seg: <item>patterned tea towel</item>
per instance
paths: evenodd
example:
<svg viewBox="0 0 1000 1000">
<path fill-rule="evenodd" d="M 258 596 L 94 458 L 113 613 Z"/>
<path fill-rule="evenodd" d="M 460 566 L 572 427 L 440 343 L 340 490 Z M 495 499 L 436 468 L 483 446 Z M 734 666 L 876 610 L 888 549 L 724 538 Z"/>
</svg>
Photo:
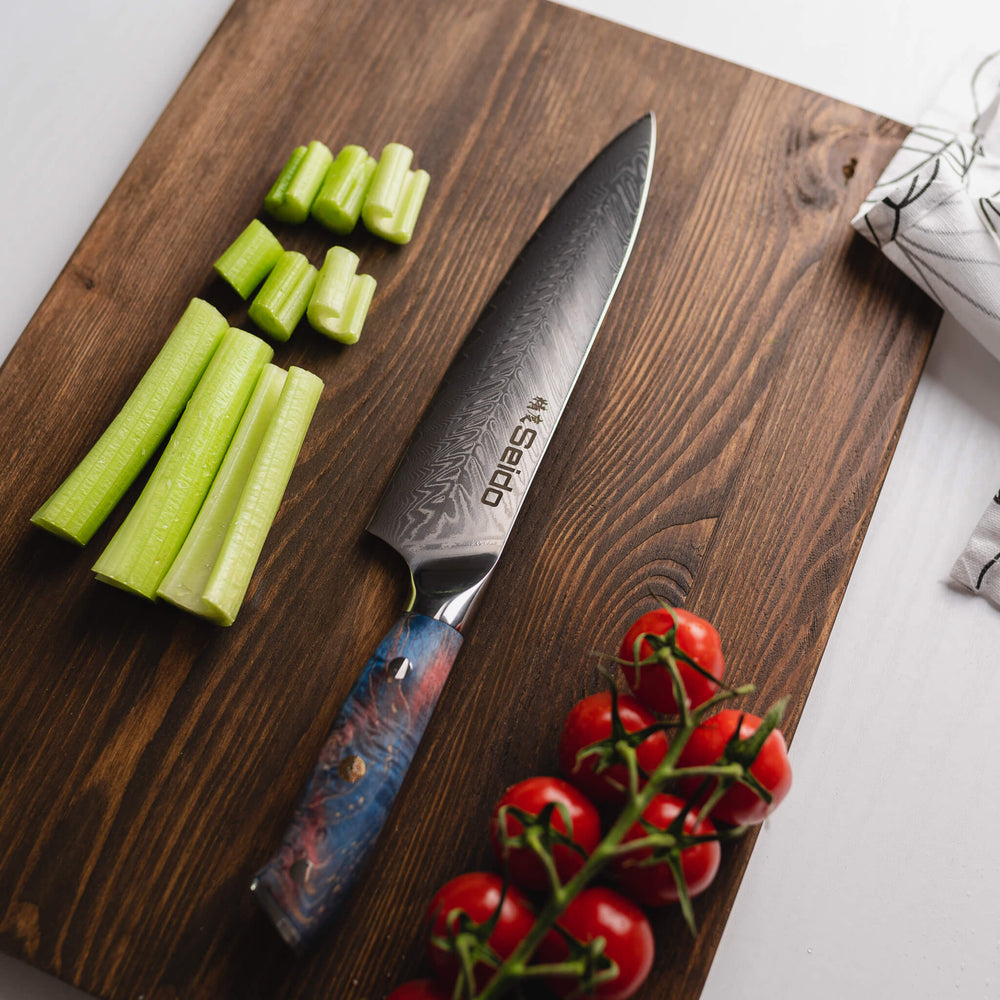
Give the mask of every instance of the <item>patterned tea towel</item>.
<svg viewBox="0 0 1000 1000">
<path fill-rule="evenodd" d="M 1000 52 L 974 58 L 950 78 L 935 104 L 910 133 L 855 217 L 852 225 L 933 298 L 996 357 L 1000 358 Z M 1000 491 L 996 492 L 951 572 L 952 580 L 1000 605 Z"/>
<path fill-rule="evenodd" d="M 935 105 L 909 134 L 860 209 L 853 225 L 995 355 L 1000 358 L 1000 123 L 1000 51 L 959 70 L 948 82 Z"/>
</svg>

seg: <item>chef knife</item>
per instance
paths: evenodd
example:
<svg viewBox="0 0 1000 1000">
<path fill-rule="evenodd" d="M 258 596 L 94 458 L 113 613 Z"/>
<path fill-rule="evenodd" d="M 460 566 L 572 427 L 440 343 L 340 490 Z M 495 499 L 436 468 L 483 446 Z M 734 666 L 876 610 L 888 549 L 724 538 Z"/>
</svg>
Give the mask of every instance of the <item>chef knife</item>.
<svg viewBox="0 0 1000 1000">
<path fill-rule="evenodd" d="M 253 879 L 250 889 L 287 944 L 302 951 L 333 918 L 371 853 L 416 750 L 462 640 L 462 634 L 490 576 L 609 305 L 634 241 L 648 190 L 655 140 L 655 118 L 649 112 L 608 144 L 570 186 L 523 249 L 468 336 L 417 429 L 367 529 L 401 553 L 411 571 L 413 599 L 363 669 L 334 722 L 279 848 Z"/>
</svg>

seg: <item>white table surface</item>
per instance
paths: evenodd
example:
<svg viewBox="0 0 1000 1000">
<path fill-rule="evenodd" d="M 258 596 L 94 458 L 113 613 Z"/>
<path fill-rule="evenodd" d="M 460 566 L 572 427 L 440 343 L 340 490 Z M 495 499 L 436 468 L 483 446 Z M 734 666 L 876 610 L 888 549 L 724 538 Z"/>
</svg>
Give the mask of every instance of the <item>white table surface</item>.
<svg viewBox="0 0 1000 1000">
<path fill-rule="evenodd" d="M 1000 364 L 946 317 L 924 373 L 791 751 L 796 783 L 789 799 L 764 826 L 703 993 L 703 1000 L 841 1000 L 845 997 L 920 1000 L 1000 998 L 1000 799 L 993 776 L 1000 706 L 1000 611 L 947 585 L 950 565 L 1000 482 Z M 229 0 L 50 0 L 45 4 L 8 4 L 0 39 L 0 216 L 5 222 L 0 251 L 0 358 L 5 357 L 228 7 Z M 995 0 L 841 0 L 829 5 L 794 0 L 574 0 L 571 5 L 914 124 L 955 62 L 971 47 L 1000 47 L 1000 11 Z M 82 1000 L 83 994 L 0 955 L 0 1000 Z"/>
</svg>

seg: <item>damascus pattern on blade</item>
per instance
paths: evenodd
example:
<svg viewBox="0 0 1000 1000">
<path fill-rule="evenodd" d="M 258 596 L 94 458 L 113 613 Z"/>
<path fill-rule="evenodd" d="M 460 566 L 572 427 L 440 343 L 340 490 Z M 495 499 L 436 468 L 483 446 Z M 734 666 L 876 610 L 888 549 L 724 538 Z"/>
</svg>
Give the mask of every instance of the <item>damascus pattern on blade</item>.
<svg viewBox="0 0 1000 1000">
<path fill-rule="evenodd" d="M 368 529 L 397 549 L 414 569 L 428 560 L 457 557 L 497 558 L 585 360 L 629 254 L 646 193 L 653 138 L 652 120 L 646 117 L 621 134 L 588 167 L 555 206 L 518 257 L 458 353 L 420 424 Z"/>
</svg>

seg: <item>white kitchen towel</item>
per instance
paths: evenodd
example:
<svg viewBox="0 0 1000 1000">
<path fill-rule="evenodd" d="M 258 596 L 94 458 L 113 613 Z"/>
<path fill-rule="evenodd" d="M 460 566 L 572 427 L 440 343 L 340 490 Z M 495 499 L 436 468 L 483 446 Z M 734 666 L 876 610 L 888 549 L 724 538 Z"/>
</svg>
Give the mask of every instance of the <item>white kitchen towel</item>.
<svg viewBox="0 0 1000 1000">
<path fill-rule="evenodd" d="M 973 58 L 951 76 L 934 105 L 914 127 L 853 220 L 853 225 L 996 356 L 1000 357 L 1000 119 L 1000 51 Z"/>
<path fill-rule="evenodd" d="M 973 57 L 949 79 L 935 104 L 910 133 L 854 219 L 853 225 L 996 356 L 1000 359 L 1000 52 Z M 996 492 L 950 572 L 953 581 L 1000 606 L 1000 491 Z"/>
<path fill-rule="evenodd" d="M 964 587 L 987 598 L 1000 607 L 1000 492 L 999 490 L 984 512 L 964 550 L 955 563 L 951 571 L 952 579 Z"/>
</svg>

